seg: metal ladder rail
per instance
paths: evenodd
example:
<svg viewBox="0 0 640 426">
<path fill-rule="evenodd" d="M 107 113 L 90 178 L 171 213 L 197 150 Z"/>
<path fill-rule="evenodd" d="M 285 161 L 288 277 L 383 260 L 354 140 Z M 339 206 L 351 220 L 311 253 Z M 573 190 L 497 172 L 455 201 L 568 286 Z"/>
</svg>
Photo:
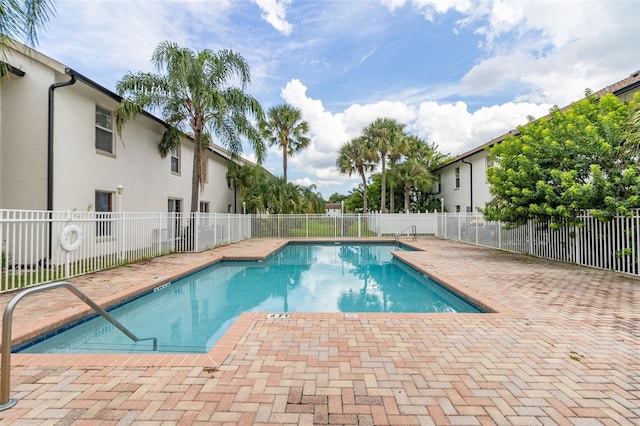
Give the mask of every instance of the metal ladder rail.
<svg viewBox="0 0 640 426">
<path fill-rule="evenodd" d="M 415 224 L 413 225 L 408 226 L 394 235 L 395 242 L 397 247 L 399 244 L 399 239 L 400 235 L 410 229 L 413 231 L 413 241 L 415 242 L 417 239 L 417 228 Z"/>
<path fill-rule="evenodd" d="M 67 282 L 56 282 L 27 289 L 18 294 L 10 301 L 5 309 L 3 317 L 2 338 L 1 368 L 0 379 L 0 412 L 10 408 L 17 403 L 17 399 L 13 398 L 9 399 L 10 387 L 10 367 L 12 327 L 12 319 L 13 311 L 20 300 L 26 296 L 31 294 L 45 291 L 56 288 L 66 288 L 126 335 L 135 342 L 149 340 L 153 340 L 153 350 L 157 351 L 157 337 L 143 338 L 137 337 L 114 318 L 71 283 Z"/>
</svg>

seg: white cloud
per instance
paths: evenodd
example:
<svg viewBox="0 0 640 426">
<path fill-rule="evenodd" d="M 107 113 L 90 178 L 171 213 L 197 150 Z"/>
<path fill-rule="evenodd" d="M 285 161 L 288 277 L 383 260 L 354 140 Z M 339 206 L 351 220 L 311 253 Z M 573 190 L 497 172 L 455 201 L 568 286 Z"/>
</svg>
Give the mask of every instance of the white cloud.
<svg viewBox="0 0 640 426">
<path fill-rule="evenodd" d="M 519 103 L 509 102 L 502 105 L 481 108 L 473 112 L 469 112 L 467 104 L 463 102 L 458 102 L 454 104 L 441 104 L 432 101 L 421 103 L 415 126 L 418 135 L 436 144 L 442 152 L 457 155 L 483 144 L 521 125 L 526 124 L 528 115 L 538 118 L 547 114 L 551 105 L 541 105 L 529 103 Z"/>
<path fill-rule="evenodd" d="M 293 180 L 292 182 L 297 185 L 303 186 L 304 187 L 308 187 L 315 184 L 310 178 L 306 177 L 302 178 Z"/>
<path fill-rule="evenodd" d="M 555 2 L 529 1 L 497 1 L 488 3 L 488 9 L 474 9 L 466 19 L 465 25 L 477 21 L 480 25 L 478 33 L 484 36 L 486 56 L 468 71 L 462 80 L 461 94 L 485 95 L 496 93 L 513 83 L 523 83 L 526 91 L 520 94 L 518 99 L 564 105 L 582 97 L 585 88 L 598 89 L 620 79 L 637 68 L 640 57 L 637 42 L 640 38 L 640 32 L 637 22 L 639 11 L 637 3 L 632 1 L 601 2 L 597 1 L 582 2 L 572 1 Z"/>
<path fill-rule="evenodd" d="M 117 80 L 128 71 L 155 71 L 150 61 L 153 52 L 160 42 L 167 40 L 195 49 L 203 48 L 194 27 L 204 25 L 208 22 L 218 22 L 217 28 L 221 28 L 226 21 L 226 16 L 231 6 L 228 0 L 217 1 L 214 8 L 206 2 L 181 1 L 179 7 L 175 7 L 175 2 L 155 2 L 151 8 L 150 3 L 137 1 L 120 1 L 115 8 L 111 1 L 102 0 L 90 1 L 64 1 L 56 3 L 56 13 L 48 28 L 40 38 L 38 49 L 82 73 L 95 69 L 100 69 L 101 75 L 87 74 L 93 79 L 109 88 L 113 89 Z"/>
<path fill-rule="evenodd" d="M 451 10 L 453 10 L 464 13 L 468 12 L 471 8 L 474 2 L 470 0 L 382 0 L 382 4 L 388 8 L 392 12 L 410 3 L 414 9 L 425 17 L 429 21 L 433 21 L 436 14 L 443 14 Z"/>
<path fill-rule="evenodd" d="M 341 186 L 344 192 L 361 181 L 358 176 L 347 177 L 338 173 L 334 165 L 341 145 L 362 133 L 363 128 L 379 117 L 391 117 L 407 125 L 408 133 L 417 135 L 430 142 L 435 142 L 442 152 L 456 155 L 489 141 L 527 122 L 527 116 L 540 117 L 547 114 L 551 105 L 543 104 L 509 102 L 501 105 L 486 107 L 470 112 L 465 102 L 449 103 L 439 103 L 435 101 L 423 102 L 417 107 L 400 102 L 383 101 L 361 105 L 352 105 L 342 112 L 332 113 L 326 110 L 321 100 L 309 98 L 306 86 L 298 80 L 291 80 L 282 90 L 282 96 L 285 101 L 300 109 L 304 120 L 309 122 L 312 143 L 309 148 L 295 155 L 289 162 L 288 175 L 293 176 L 304 176 L 293 180 L 297 182 L 304 182 L 305 186 L 314 183 L 320 192 L 332 192 L 336 186 Z"/>
<path fill-rule="evenodd" d="M 286 19 L 286 6 L 290 4 L 292 0 L 254 0 L 263 12 L 262 17 L 267 22 L 275 29 L 286 36 L 290 35 L 293 27 Z"/>
</svg>

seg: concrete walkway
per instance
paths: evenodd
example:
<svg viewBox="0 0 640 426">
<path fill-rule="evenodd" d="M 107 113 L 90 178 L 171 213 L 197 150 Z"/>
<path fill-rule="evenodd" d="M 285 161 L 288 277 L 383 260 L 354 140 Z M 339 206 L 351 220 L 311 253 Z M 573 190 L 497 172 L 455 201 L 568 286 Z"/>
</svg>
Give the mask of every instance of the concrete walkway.
<svg viewBox="0 0 640 426">
<path fill-rule="evenodd" d="M 1 424 L 32 425 L 310 424 L 387 425 L 419 424 L 432 425 L 520 424 L 525 425 L 640 425 L 640 280 L 618 274 L 435 239 L 421 239 L 416 243 L 423 251 L 403 252 L 401 258 L 496 311 L 488 314 L 359 314 L 353 319 L 340 314 L 291 314 L 289 319 L 268 319 L 265 314 L 243 314 L 208 355 L 12 355 L 10 396 L 18 399 L 16 406 L 0 413 Z M 282 240 L 251 240 L 199 254 L 174 255 L 77 278 L 71 281 L 101 304 L 111 304 L 141 290 L 151 288 L 205 264 L 228 258 L 264 256 L 286 242 Z M 39 335 L 43 329 L 81 314 L 85 308 L 62 289 L 25 299 L 16 310 L 13 331 L 16 341 Z M 0 295 L 0 309 L 4 307 L 13 295 Z"/>
</svg>

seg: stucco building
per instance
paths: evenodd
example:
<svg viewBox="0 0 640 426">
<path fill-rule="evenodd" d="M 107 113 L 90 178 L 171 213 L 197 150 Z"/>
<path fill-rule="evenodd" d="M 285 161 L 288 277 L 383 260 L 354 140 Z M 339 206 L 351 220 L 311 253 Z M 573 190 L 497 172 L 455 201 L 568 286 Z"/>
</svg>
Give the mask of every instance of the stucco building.
<svg viewBox="0 0 640 426">
<path fill-rule="evenodd" d="M 517 134 L 517 130 L 512 130 L 507 133 L 462 154 L 437 169 L 433 172 L 439 182 L 437 186 L 436 197 L 443 200 L 445 211 L 450 212 L 474 212 L 485 207 L 491 201 L 490 186 L 487 179 L 487 171 L 493 164 L 487 149 L 512 135 Z M 621 101 L 628 102 L 636 92 L 640 91 L 640 70 L 633 73 L 627 78 L 608 86 L 594 93 L 597 96 L 603 96 L 608 93 L 614 93 Z"/>
<path fill-rule="evenodd" d="M 127 123 L 121 137 L 117 134 L 112 113 L 121 100 L 119 96 L 76 71 L 34 50 L 16 43 L 7 53 L 4 60 L 10 69 L 0 88 L 0 209 L 102 211 L 115 211 L 119 208 L 128 211 L 188 211 L 190 206 L 193 150 L 193 140 L 185 135 L 179 148 L 163 159 L 156 148 L 167 125 L 161 119 L 146 113 Z M 231 157 L 222 147 L 212 146 L 207 153 L 207 183 L 200 197 L 200 212 L 240 212 L 241 202 L 232 182 L 227 180 L 228 163 Z"/>
</svg>

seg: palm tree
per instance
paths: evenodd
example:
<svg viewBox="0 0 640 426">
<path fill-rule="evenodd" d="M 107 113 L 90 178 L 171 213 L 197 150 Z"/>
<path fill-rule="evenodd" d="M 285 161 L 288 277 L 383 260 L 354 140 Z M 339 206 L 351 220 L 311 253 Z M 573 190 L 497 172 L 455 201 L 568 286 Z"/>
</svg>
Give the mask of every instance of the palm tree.
<svg viewBox="0 0 640 426">
<path fill-rule="evenodd" d="M 25 39 L 29 44 L 33 45 L 37 44 L 37 30 L 47 24 L 50 18 L 55 12 L 52 0 L 30 0 L 18 1 L 13 0 L 0 2 L 0 49 L 4 50 L 11 38 Z"/>
<path fill-rule="evenodd" d="M 250 69 L 248 64 L 240 55 L 229 50 L 213 51 L 206 49 L 197 53 L 165 40 L 154 51 L 152 59 L 160 74 L 148 73 L 127 73 L 117 84 L 118 94 L 124 98 L 115 111 L 117 130 L 121 135 L 124 124 L 138 115 L 146 108 L 159 109 L 169 127 L 164 134 L 158 148 L 163 157 L 179 144 L 182 132 L 193 132 L 194 146 L 191 203 L 191 213 L 199 210 L 199 190 L 204 188 L 205 182 L 202 178 L 204 171 L 203 151 L 211 145 L 211 135 L 216 135 L 234 156 L 242 151 L 242 135 L 253 145 L 259 162 L 263 160 L 265 148 L 258 131 L 251 123 L 251 118 L 262 120 L 263 112 L 258 101 L 243 91 L 250 80 Z M 233 83 L 240 82 L 239 88 Z"/>
<path fill-rule="evenodd" d="M 403 158 L 412 155 L 411 146 L 404 131 L 404 126 L 401 125 L 403 130 L 397 138 L 393 138 L 387 156 L 389 160 L 389 166 L 392 170 L 396 164 Z M 390 213 L 395 213 L 395 183 L 396 179 L 391 178 L 389 184 L 389 203 L 390 207 L 389 209 Z"/>
<path fill-rule="evenodd" d="M 267 121 L 262 121 L 260 125 L 263 137 L 268 140 L 270 146 L 277 145 L 282 150 L 284 181 L 287 182 L 287 158 L 308 147 L 310 143 L 310 139 L 305 135 L 309 130 L 309 124 L 301 119 L 301 111 L 297 108 L 285 103 L 270 108 L 267 114 Z"/>
<path fill-rule="evenodd" d="M 0 1 L 0 78 L 5 77 L 9 71 L 9 65 L 4 62 L 8 46 L 12 43 L 12 39 L 17 39 L 24 40 L 32 46 L 37 44 L 37 30 L 45 26 L 55 11 L 52 0 L 27 0 L 21 1 L 11 0 L 11 1 Z"/>
<path fill-rule="evenodd" d="M 427 188 L 433 184 L 433 177 L 429 171 L 425 163 L 419 159 L 414 158 L 410 158 L 401 163 L 396 165 L 396 169 L 395 171 L 398 178 L 403 183 L 404 191 L 404 208 L 405 212 L 409 211 L 411 190 L 414 188 L 422 189 Z"/>
<path fill-rule="evenodd" d="M 376 154 L 376 160 L 381 162 L 381 210 L 386 212 L 386 163 L 389 156 L 395 149 L 395 145 L 399 144 L 404 135 L 404 126 L 393 119 L 389 118 L 378 118 L 364 129 L 364 136 L 368 143 L 374 150 Z"/>
<path fill-rule="evenodd" d="M 428 143 L 419 137 L 411 135 L 406 138 L 406 145 L 407 149 L 406 154 L 405 161 L 396 165 L 394 173 L 398 181 L 401 182 L 404 188 L 404 205 L 405 211 L 408 211 L 411 191 L 415 189 L 422 191 L 429 191 L 434 181 L 434 175 L 430 172 L 439 166 L 450 157 L 439 152 L 437 145 Z"/>
<path fill-rule="evenodd" d="M 367 178 L 366 173 L 371 171 L 375 168 L 375 164 L 372 160 L 371 152 L 364 137 L 357 137 L 346 143 L 341 147 L 338 159 L 336 161 L 336 166 L 341 174 L 348 174 L 350 177 L 353 173 L 357 173 L 362 178 L 363 196 L 363 213 L 367 214 Z"/>
<path fill-rule="evenodd" d="M 325 202 L 320 193 L 315 192 L 315 186 L 304 187 L 286 181 L 281 177 L 274 177 L 262 168 L 248 165 L 242 166 L 235 165 L 229 169 L 229 174 L 234 180 L 249 212 L 266 212 L 278 214 L 324 213 Z"/>
</svg>

